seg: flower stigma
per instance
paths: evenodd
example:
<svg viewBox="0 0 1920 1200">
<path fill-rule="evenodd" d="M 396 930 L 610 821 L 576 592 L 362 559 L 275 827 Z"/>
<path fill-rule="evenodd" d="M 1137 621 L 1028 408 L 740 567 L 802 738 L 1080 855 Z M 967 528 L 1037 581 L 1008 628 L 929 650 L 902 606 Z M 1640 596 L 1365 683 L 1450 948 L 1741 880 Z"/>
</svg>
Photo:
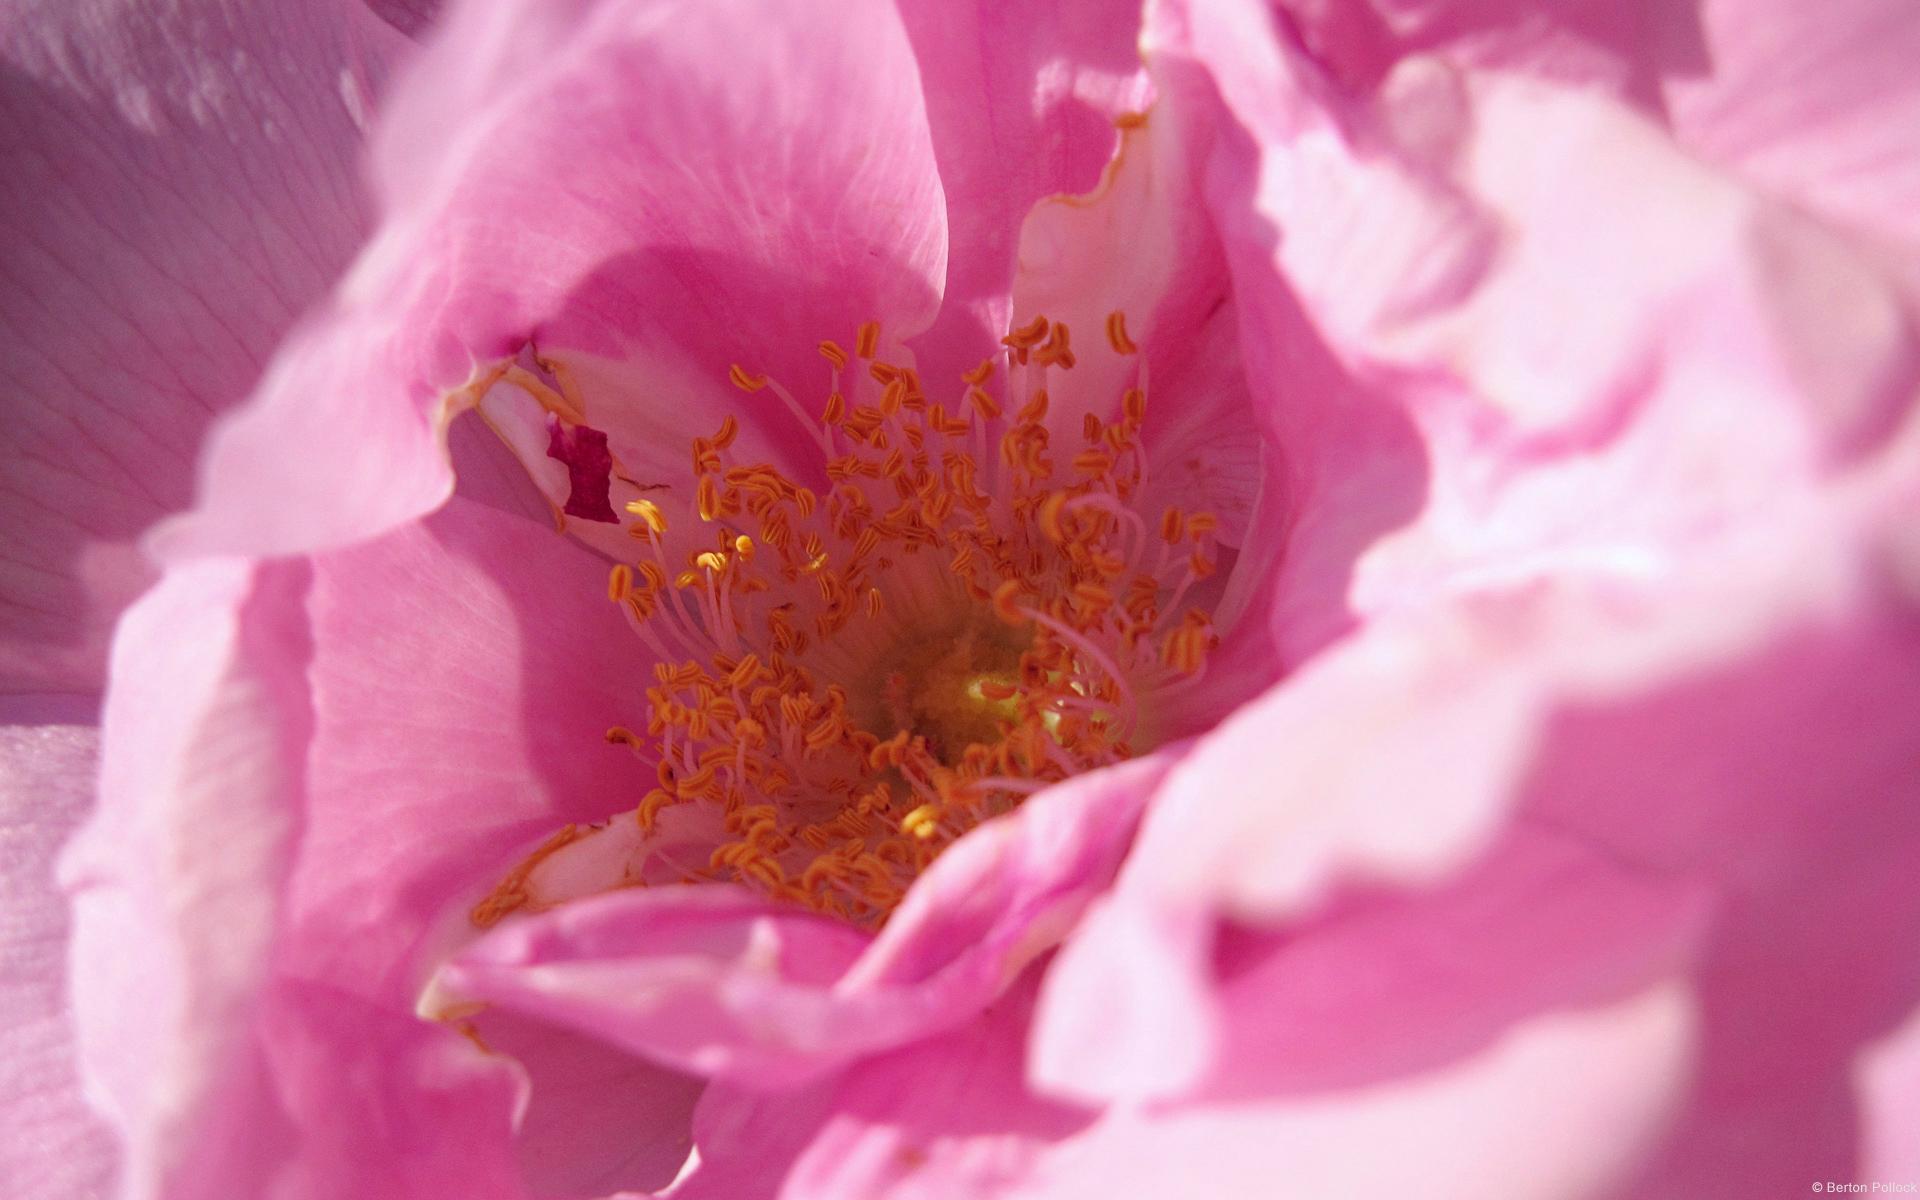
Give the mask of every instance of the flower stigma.
<svg viewBox="0 0 1920 1200">
<path fill-rule="evenodd" d="M 720 831 L 706 854 L 672 864 L 675 879 L 733 883 L 867 927 L 883 924 L 919 873 L 958 837 L 1050 785 L 1133 756 L 1140 736 L 1142 699 L 1199 679 L 1216 639 L 1211 615 L 1190 599 L 1217 567 L 1217 520 L 1207 512 L 1137 510 L 1150 465 L 1142 434 L 1148 403 L 1146 361 L 1115 311 L 1099 351 L 1132 360 L 1131 380 L 1103 414 L 1086 411 L 1071 439 L 1049 425 L 1048 373 L 1073 370 L 1077 355 L 1068 326 L 1039 317 L 1005 335 L 1002 351 L 964 374 L 950 402 L 931 400 L 916 370 L 878 357 L 879 325 L 863 324 L 851 346 L 820 342 L 830 381 L 816 418 L 779 382 L 735 365 L 729 379 L 744 396 L 777 398 L 820 450 L 818 475 L 806 480 L 739 452 L 739 415 L 690 445 L 690 487 L 630 500 L 614 515 L 601 490 L 582 496 L 581 478 L 606 452 L 564 363 L 538 358 L 552 385 L 517 365 L 503 372 L 547 409 L 556 459 L 588 447 L 567 460 L 574 488 L 564 513 L 621 524 L 633 551 L 608 571 L 607 592 L 656 660 L 641 712 L 605 737 L 630 749 L 652 774 L 631 818 L 644 838 L 673 810 L 704 806 Z M 586 832 L 569 825 L 547 840 L 469 914 L 482 928 L 533 902 L 530 874 Z"/>
</svg>

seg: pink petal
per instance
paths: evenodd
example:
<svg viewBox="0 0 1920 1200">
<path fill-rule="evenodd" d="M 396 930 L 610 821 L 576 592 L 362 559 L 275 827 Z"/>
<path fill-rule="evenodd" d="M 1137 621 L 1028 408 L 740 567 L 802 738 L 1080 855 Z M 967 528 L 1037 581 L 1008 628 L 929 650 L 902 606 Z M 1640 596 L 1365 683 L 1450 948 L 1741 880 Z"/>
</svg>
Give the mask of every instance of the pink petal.
<svg viewBox="0 0 1920 1200">
<path fill-rule="evenodd" d="M 55 853 L 90 807 L 97 759 L 98 732 L 84 725 L 33 721 L 0 728 L 0 874 L 6 918 L 0 921 L 0 1110 L 9 1133 L 0 1144 L 0 1174 L 15 1195 L 56 1197 L 104 1194 L 112 1182 L 118 1155 L 109 1134 L 83 1103 L 74 1056 L 74 1035 L 67 1002 L 66 967 L 69 917 L 64 897 L 56 889 L 52 870 Z"/>
<path fill-rule="evenodd" d="M 519 1079 L 512 1068 L 451 1031 L 319 985 L 282 984 L 269 999 L 259 1037 L 284 1112 L 234 1114 L 249 1127 L 245 1151 L 256 1156 L 277 1148 L 285 1158 L 267 1163 L 253 1187 L 222 1173 L 199 1183 L 203 1190 L 177 1194 L 212 1197 L 269 1194 L 294 1200 L 324 1200 L 348 1196 L 379 1200 L 422 1200 L 455 1195 L 480 1200 L 522 1200 L 525 1195 L 510 1141 Z M 221 1173 L 235 1169 L 232 1161 L 217 1165 Z"/>
<path fill-rule="evenodd" d="M 1648 1168 L 1649 1189 L 1771 1186 L 1788 1178 L 1848 1178 L 1858 1136 L 1849 1084 L 1855 1056 L 1920 1002 L 1920 980 L 1910 967 L 1910 948 L 1920 936 L 1920 908 L 1905 883 L 1920 866 L 1920 817 L 1911 806 L 1920 754 L 1914 714 L 1920 709 L 1920 625 L 1910 610 L 1871 621 L 1806 627 L 1746 661 L 1675 683 L 1631 704 L 1569 708 L 1555 721 L 1526 787 L 1532 810 L 1640 868 L 1712 878 L 1729 897 L 1699 973 L 1705 1033 L 1699 1078 L 1665 1153 Z"/>
<path fill-rule="evenodd" d="M 1167 767 L 1157 755 L 1071 781 L 1032 798 L 1017 812 L 976 829 L 934 862 L 876 940 L 841 923 L 767 904 L 733 888 L 648 888 L 583 901 L 504 926 L 458 955 L 438 981 L 449 996 L 486 1002 L 599 1037 L 658 1062 L 754 1088 L 793 1086 L 853 1059 L 964 1023 L 1008 987 L 1026 966 L 1055 945 L 1116 870 L 1140 807 Z"/>
<path fill-rule="evenodd" d="M 1202 204 L 1200 175 L 1212 132 L 1193 117 L 1193 106 L 1163 105 L 1142 125 L 1128 130 L 1097 187 L 1084 194 L 1046 198 L 1032 208 L 1021 227 L 1019 269 L 1012 283 L 1014 325 L 1042 315 L 1073 332 L 1076 364 L 1070 371 L 1048 370 L 1049 425 L 1057 439 L 1076 442 L 1086 413 L 1109 423 L 1119 418 L 1126 389 L 1139 385 L 1149 392 L 1144 440 L 1149 457 L 1148 486 L 1135 508 L 1154 519 L 1168 506 L 1221 517 L 1221 541 L 1236 548 L 1243 542 L 1262 481 L 1263 441 L 1241 364 L 1221 247 Z M 1106 322 L 1118 311 L 1135 352 L 1115 349 Z"/>
<path fill-rule="evenodd" d="M 461 7 L 387 110 L 377 164 L 388 220 L 326 312 L 283 352 L 253 405 L 214 441 L 197 514 L 162 539 L 172 552 L 215 549 L 277 552 L 330 545 L 387 529 L 440 503 L 452 484 L 440 445 L 442 427 L 476 370 L 536 339 L 542 350 L 591 355 L 655 386 L 649 401 L 717 424 L 732 363 L 794 381 L 823 369 L 812 349 L 821 337 L 851 338 L 856 323 L 876 317 L 902 337 L 932 321 L 945 265 L 945 211 L 910 46 L 894 11 L 876 1 L 811 9 L 704 3 L 663 21 L 657 11 L 583 0 L 563 7 L 523 2 Z M 622 443 L 621 429 L 598 411 L 592 419 Z"/>
<path fill-rule="evenodd" d="M 1009 9 L 914 0 L 901 6 L 901 16 L 917 57 L 936 159 L 946 199 L 949 246 L 943 305 L 933 329 L 911 342 L 925 380 L 947 380 L 989 355 L 1012 318 L 1015 266 L 1022 225 L 1035 203 L 1052 194 L 1079 194 L 1093 189 L 1117 142 L 1111 119 L 1127 110 L 1144 110 L 1150 97 L 1135 47 L 1140 14 L 1137 0 L 1103 0 L 1092 4 L 1037 3 Z"/>
<path fill-rule="evenodd" d="M 529 1193 L 535 1197 L 597 1197 L 624 1190 L 650 1193 L 673 1181 L 691 1150 L 691 1118 L 704 1082 L 619 1053 L 603 1039 L 543 1026 L 495 1009 L 472 1019 L 480 1038 L 491 1051 L 511 1056 L 527 1076 L 526 1107 L 514 1133 L 514 1149 Z"/>
<path fill-rule="evenodd" d="M 458 499 L 432 518 L 367 544 L 315 557 L 310 605 L 316 648 L 311 674 L 315 712 L 311 798 L 291 889 L 286 962 L 306 973 L 410 1009 L 433 959 L 453 941 L 474 936 L 465 912 L 537 845 L 564 824 L 595 822 L 630 810 L 652 780 L 623 747 L 606 744 L 605 729 L 633 719 L 651 663 L 616 607 L 606 601 L 603 562 L 545 527 Z"/>
<path fill-rule="evenodd" d="M 117 634 L 105 722 L 100 804 L 62 863 L 63 880 L 74 896 L 74 1006 L 87 1091 L 125 1141 L 125 1195 L 168 1198 L 246 1193 L 276 1152 L 256 1124 L 277 1111 L 255 1034 L 285 879 L 296 839 L 310 717 L 304 674 L 310 649 L 299 604 L 309 578 L 304 564 L 257 565 L 213 560 L 171 573 L 129 611 Z"/>
<path fill-rule="evenodd" d="M 117 615 L 153 578 L 133 544 L 151 522 L 187 503 L 197 446 L 212 417 L 242 400 L 282 335 L 331 282 L 363 236 L 367 216 L 355 180 L 367 107 L 405 41 L 351 0 L 275 2 L 215 13 L 159 12 L 138 4 L 38 5 L 0 17 L 7 73 L 0 125 L 10 164 L 0 185 L 0 223 L 8 229 L 0 272 L 0 355 L 8 364 L 10 401 L 0 440 L 10 482 L 0 498 L 0 682 L 12 690 L 96 691 L 104 675 L 108 634 Z"/>
</svg>

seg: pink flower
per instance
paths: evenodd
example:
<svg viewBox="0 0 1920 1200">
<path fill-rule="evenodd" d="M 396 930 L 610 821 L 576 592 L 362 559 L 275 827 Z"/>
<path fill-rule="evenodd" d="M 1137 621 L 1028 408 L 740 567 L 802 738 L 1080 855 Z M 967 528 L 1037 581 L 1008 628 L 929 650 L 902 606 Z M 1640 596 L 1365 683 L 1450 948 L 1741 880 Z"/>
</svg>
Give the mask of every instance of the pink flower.
<svg viewBox="0 0 1920 1200">
<path fill-rule="evenodd" d="M 6 663 L 11 691 L 82 694 L 98 685 L 102 630 L 150 578 L 130 541 L 188 494 L 182 468 L 210 411 L 253 395 L 206 443 L 194 507 L 148 539 L 162 572 L 114 632 L 96 808 L 61 866 L 73 899 L 73 1012 L 86 1093 L 113 1131 L 85 1124 L 61 1065 L 68 1022 L 50 979 L 65 923 L 39 871 L 88 792 L 87 705 L 12 704 L 5 762 L 24 926 L 4 1086 L 30 1191 L 160 1197 L 1749 1195 L 1920 1172 L 1915 870 L 1920 854 L 1920 427 L 1915 420 L 1916 27 L 1893 4 L 1562 10 L 1492 2 L 1077 5 L 999 13 L 948 4 L 509 3 L 457 5 L 390 93 L 379 85 L 407 40 L 358 8 L 268 6 L 231 27 L 102 10 L 98 28 L 12 21 L 27 169 L 4 194 L 21 247 L 0 307 L 26 369 Z M 377 225 L 340 184 L 373 111 Z"/>
</svg>

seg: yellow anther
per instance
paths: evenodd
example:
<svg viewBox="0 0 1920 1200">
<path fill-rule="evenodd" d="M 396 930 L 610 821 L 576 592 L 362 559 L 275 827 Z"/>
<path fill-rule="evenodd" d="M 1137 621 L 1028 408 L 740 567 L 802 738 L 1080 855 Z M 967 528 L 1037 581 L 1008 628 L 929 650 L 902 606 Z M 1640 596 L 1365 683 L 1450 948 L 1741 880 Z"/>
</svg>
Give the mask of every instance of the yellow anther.
<svg viewBox="0 0 1920 1200">
<path fill-rule="evenodd" d="M 941 813 L 939 806 L 931 804 L 923 804 L 902 817 L 899 826 L 903 832 L 921 840 L 928 840 L 937 835 Z"/>
<path fill-rule="evenodd" d="M 1146 399 L 1145 391 L 1137 388 L 1127 389 L 1123 396 L 1123 410 L 1126 420 L 1136 428 L 1144 422 Z"/>
<path fill-rule="evenodd" d="M 1106 324 L 1108 339 L 1114 350 L 1119 354 L 1128 355 L 1137 353 L 1139 347 L 1129 338 L 1125 325 L 1124 313 L 1117 310 L 1109 314 Z"/>
<path fill-rule="evenodd" d="M 717 552 L 709 551 L 696 555 L 693 561 L 696 567 L 712 572 L 718 572 L 725 569 L 728 561 L 725 555 Z"/>
<path fill-rule="evenodd" d="M 755 550 L 755 544 L 749 536 L 742 534 L 734 537 L 733 544 L 736 553 L 744 562 L 750 562 L 754 556 Z"/>
<path fill-rule="evenodd" d="M 869 618 L 876 618 L 881 614 L 883 602 L 883 594 L 877 587 L 868 589 L 866 600 L 866 610 Z"/>
<path fill-rule="evenodd" d="M 627 512 L 640 519 L 649 530 L 656 534 L 663 533 L 667 530 L 667 520 L 663 511 L 652 501 L 644 499 L 637 499 L 627 503 L 624 507 Z"/>
<path fill-rule="evenodd" d="M 1213 513 L 1195 513 L 1188 519 L 1187 526 L 1189 534 L 1195 541 L 1199 541 L 1216 530 L 1219 524 L 1218 518 Z"/>
<path fill-rule="evenodd" d="M 723 420 L 719 430 L 710 441 L 714 449 L 724 449 L 730 446 L 737 436 L 739 428 L 738 418 L 729 413 Z M 760 385 L 764 386 L 765 380 L 762 376 Z"/>
<path fill-rule="evenodd" d="M 711 522 L 717 518 L 720 508 L 720 499 L 718 485 L 712 475 L 703 475 L 696 486 L 696 503 L 701 520 Z"/>
<path fill-rule="evenodd" d="M 605 741 L 610 744 L 626 745 L 632 747 L 636 747 L 642 744 L 641 739 L 631 730 L 623 726 L 616 725 L 609 728 L 604 735 Z"/>
<path fill-rule="evenodd" d="M 609 573 L 607 592 L 609 599 L 615 603 L 624 602 L 632 588 L 633 573 L 630 567 L 625 564 L 616 564 Z"/>
<path fill-rule="evenodd" d="M 818 344 L 818 352 L 837 370 L 844 369 L 849 360 L 846 351 L 836 342 L 832 340 L 824 340 Z"/>
<path fill-rule="evenodd" d="M 1169 544 L 1175 544 L 1183 538 L 1185 530 L 1185 517 L 1178 507 L 1169 507 L 1163 511 L 1160 527 L 1160 537 Z"/>
<path fill-rule="evenodd" d="M 881 329 L 878 322 L 868 321 L 858 327 L 856 341 L 856 355 L 863 359 L 871 359 L 877 351 Z"/>
<path fill-rule="evenodd" d="M 1127 111 L 1117 115 L 1112 119 L 1115 127 L 1122 130 L 1128 130 L 1137 129 L 1145 126 L 1147 122 L 1147 116 L 1144 112 Z"/>
<path fill-rule="evenodd" d="M 767 385 L 767 376 L 752 374 L 738 364 L 732 364 L 729 373 L 729 379 L 737 388 L 749 393 L 757 392 Z"/>
<path fill-rule="evenodd" d="M 846 413 L 846 402 L 841 393 L 836 391 L 829 394 L 823 410 L 823 421 L 829 425 L 838 425 L 844 420 Z"/>
<path fill-rule="evenodd" d="M 994 359 L 990 357 L 981 361 L 976 367 L 962 373 L 962 379 L 969 384 L 977 387 L 985 384 L 988 379 L 992 376 L 995 364 Z"/>
</svg>

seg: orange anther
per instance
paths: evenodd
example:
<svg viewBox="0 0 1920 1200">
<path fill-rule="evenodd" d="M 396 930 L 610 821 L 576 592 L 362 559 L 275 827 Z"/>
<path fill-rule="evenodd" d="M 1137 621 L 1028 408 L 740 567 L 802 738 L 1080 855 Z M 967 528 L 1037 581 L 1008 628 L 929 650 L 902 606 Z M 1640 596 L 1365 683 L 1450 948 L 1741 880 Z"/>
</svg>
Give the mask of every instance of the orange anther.
<svg viewBox="0 0 1920 1200">
<path fill-rule="evenodd" d="M 992 605 L 994 613 L 999 619 L 1008 624 L 1018 626 L 1026 623 L 1027 618 L 1020 610 L 1018 602 L 1022 582 L 1016 578 L 1005 580 L 996 587 L 992 594 Z"/>
<path fill-rule="evenodd" d="M 1049 323 L 1045 316 L 1036 316 L 1027 325 L 1011 330 L 1002 340 L 1002 344 L 1017 349 L 1030 349 L 1043 341 L 1047 335 Z"/>
<path fill-rule="evenodd" d="M 1065 492 L 1055 491 L 1048 495 L 1038 508 L 1036 516 L 1037 523 L 1045 536 L 1056 544 L 1066 541 L 1066 534 L 1061 524 L 1061 518 L 1067 496 Z"/>
</svg>

